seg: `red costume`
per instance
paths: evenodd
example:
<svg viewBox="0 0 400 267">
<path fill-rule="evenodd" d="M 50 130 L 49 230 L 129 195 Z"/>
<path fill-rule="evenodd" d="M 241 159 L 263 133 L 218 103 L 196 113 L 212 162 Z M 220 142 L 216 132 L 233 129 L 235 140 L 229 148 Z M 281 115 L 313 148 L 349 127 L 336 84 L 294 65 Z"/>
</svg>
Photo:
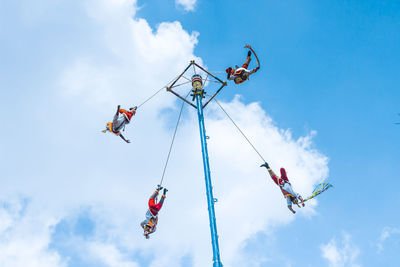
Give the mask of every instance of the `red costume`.
<svg viewBox="0 0 400 267">
<path fill-rule="evenodd" d="M 161 208 L 163 204 L 163 202 L 155 203 L 155 199 L 154 198 L 150 198 L 148 203 L 150 212 L 151 212 L 153 216 L 157 216 L 157 215 Z"/>
<path fill-rule="evenodd" d="M 281 177 L 279 177 L 274 173 L 272 171 L 272 173 L 271 177 L 276 184 L 280 186 L 281 185 L 286 182 L 287 183 L 289 183 L 289 180 L 286 174 L 286 172 L 284 168 L 282 168 L 280 169 L 281 175 Z"/>
<path fill-rule="evenodd" d="M 244 64 L 240 68 L 234 69 L 230 67 L 226 69 L 227 75 L 227 79 L 230 80 L 234 80 L 235 84 L 240 84 L 244 82 L 249 79 L 249 76 L 257 71 L 260 67 L 259 61 L 257 56 L 251 46 L 247 45 L 245 47 L 250 49 L 250 51 L 248 51 L 248 55 Z M 257 59 L 258 66 L 252 70 L 248 70 L 249 65 L 251 60 L 251 54 L 251 50 Z"/>
<path fill-rule="evenodd" d="M 280 188 L 285 198 L 289 196 L 292 197 L 296 197 L 290 192 L 289 192 L 283 188 L 286 182 L 287 183 L 290 185 L 290 183 L 285 170 L 286 169 L 282 168 L 280 169 L 281 177 L 279 177 L 271 170 L 269 170 L 271 178 Z"/>
<path fill-rule="evenodd" d="M 144 230 L 144 235 L 148 240 L 150 234 L 156 231 L 156 229 L 158 221 L 158 213 L 160 210 L 166 197 L 165 195 L 168 189 L 164 189 L 164 193 L 161 198 L 160 202 L 156 204 L 156 198 L 159 193 L 159 190 L 163 188 L 159 185 L 157 189 L 153 194 L 152 194 L 148 202 L 149 208 L 146 213 L 146 218 L 141 224 L 141 226 Z"/>
<path fill-rule="evenodd" d="M 130 123 L 130 121 L 133 115 L 135 115 L 137 107 L 130 108 L 130 110 L 129 111 L 120 108 L 120 105 L 118 105 L 117 111 L 114 116 L 113 121 L 106 124 L 106 129 L 101 132 L 105 133 L 109 131 L 114 134 L 121 137 L 125 142 L 130 143 L 130 141 L 123 136 L 120 132 L 121 129 L 125 129 L 125 125 Z M 121 114 L 122 116 L 119 115 Z"/>
<path fill-rule="evenodd" d="M 285 169 L 283 168 L 280 169 L 281 177 L 277 176 L 269 166 L 267 162 L 266 162 L 259 167 L 266 167 L 271 177 L 275 184 L 277 184 L 281 190 L 281 191 L 286 199 L 289 210 L 293 213 L 297 213 L 293 210 L 292 205 L 292 203 L 297 205 L 299 208 L 300 206 L 298 202 L 299 199 L 303 207 L 305 206 L 302 197 L 298 194 L 294 192 L 292 188 L 286 173 Z"/>
<path fill-rule="evenodd" d="M 119 113 L 123 115 L 128 121 L 129 123 L 132 117 L 136 112 L 135 110 L 129 111 L 128 111 L 124 109 L 119 109 Z"/>
</svg>

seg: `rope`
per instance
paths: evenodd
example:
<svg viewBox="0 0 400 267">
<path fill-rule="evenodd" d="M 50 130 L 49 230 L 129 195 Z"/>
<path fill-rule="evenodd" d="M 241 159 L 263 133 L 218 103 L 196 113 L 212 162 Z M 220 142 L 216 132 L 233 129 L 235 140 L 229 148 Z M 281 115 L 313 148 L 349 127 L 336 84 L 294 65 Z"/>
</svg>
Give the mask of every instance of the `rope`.
<svg viewBox="0 0 400 267">
<path fill-rule="evenodd" d="M 206 86 L 207 81 L 210 81 L 208 79 L 209 75 L 207 72 L 206 78 L 204 80 L 204 86 Z M 204 94 L 206 94 L 205 91 Z"/>
<path fill-rule="evenodd" d="M 181 76 L 188 81 L 190 81 L 192 80 L 188 78 L 183 75 Z"/>
<path fill-rule="evenodd" d="M 193 66 L 194 73 L 197 74 L 196 71 L 195 65 L 193 63 L 192 67 Z"/>
<path fill-rule="evenodd" d="M 264 158 L 262 156 L 250 141 L 237 125 L 225 110 L 215 98 L 214 99 L 214 100 L 218 105 L 231 121 L 243 136 L 252 147 L 254 150 L 264 162 L 266 162 Z"/>
<path fill-rule="evenodd" d="M 182 105 L 180 111 L 176 125 L 172 140 L 169 150 L 168 154 L 164 168 L 162 175 L 161 180 L 159 184 L 161 187 L 165 174 L 166 170 L 169 160 L 172 149 L 176 135 L 178 127 L 181 117 L 183 109 L 185 103 L 186 102 L 182 101 Z M 190 92 L 186 95 L 185 100 L 188 97 L 191 91 L 188 91 Z"/>
<path fill-rule="evenodd" d="M 169 84 L 179 77 L 178 75 L 177 77 L 176 77 L 169 82 L 164 86 L 157 91 L 152 95 L 144 101 L 144 102 L 137 106 L 138 109 L 143 105 L 153 98 L 155 96 L 160 92 L 161 92 L 162 89 L 167 88 L 168 84 Z"/>
<path fill-rule="evenodd" d="M 217 74 L 222 73 L 226 73 L 226 71 L 208 71 L 211 73 L 216 73 Z"/>
<path fill-rule="evenodd" d="M 171 88 L 175 88 L 186 84 L 191 83 L 191 81 L 186 81 L 188 82 L 184 82 L 180 84 L 172 86 Z"/>
</svg>

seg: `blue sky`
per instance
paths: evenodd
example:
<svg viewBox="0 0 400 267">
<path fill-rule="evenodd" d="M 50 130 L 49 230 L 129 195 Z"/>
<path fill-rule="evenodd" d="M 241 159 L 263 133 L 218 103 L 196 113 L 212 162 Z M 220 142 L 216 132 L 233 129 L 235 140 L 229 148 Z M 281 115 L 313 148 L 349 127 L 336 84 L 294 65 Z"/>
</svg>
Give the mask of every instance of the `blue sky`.
<svg viewBox="0 0 400 267">
<path fill-rule="evenodd" d="M 288 1 L 283 3 L 268 1 L 243 2 L 197 0 L 191 12 L 173 1 L 155 0 L 53 1 L 1 1 L 0 6 L 0 110 L 3 123 L 11 127 L 0 134 L 1 186 L 0 263 L 7 266 L 153 266 L 173 263 L 177 266 L 200 266 L 211 261 L 209 240 L 205 238 L 194 244 L 196 234 L 188 231 L 171 243 L 171 239 L 177 232 L 174 226 L 180 210 L 194 208 L 186 214 L 200 235 L 209 231 L 207 221 L 195 222 L 206 209 L 201 167 L 195 164 L 201 150 L 187 146 L 194 140 L 198 143 L 196 116 L 186 108 L 183 124 L 166 177 L 170 195 L 160 219 L 162 224 L 156 236 L 145 243 L 137 226 L 145 213 L 147 198 L 158 181 L 180 104 L 171 96 L 162 94 L 143 107 L 125 133 L 133 142 L 128 146 L 116 138 L 99 133 L 105 121 L 110 120 L 116 104 L 129 105 L 141 101 L 176 75 L 195 57 L 213 71 L 224 71 L 227 66 L 240 65 L 246 56 L 245 43 L 251 44 L 261 60 L 261 69 L 249 81 L 239 86 L 228 84 L 219 97 L 246 131 L 274 169 L 286 166 L 296 189 L 306 196 L 312 189 L 312 185 L 329 174 L 329 180 L 335 187 L 324 194 L 307 209 L 292 216 L 286 208 L 284 199 L 263 171 L 259 169 L 259 159 L 214 106 L 210 106 L 206 127 L 212 138 L 209 145 L 215 192 L 220 201 L 216 208 L 223 262 L 229 266 L 324 266 L 383 266 L 392 263 L 400 247 L 399 200 L 394 192 L 398 186 L 400 126 L 393 124 L 399 121 L 400 75 L 400 3 L 387 1 L 362 1 L 326 3 Z M 194 204 L 182 203 L 188 187 Z M 259 224 L 253 217 L 254 201 L 261 216 Z M 255 227 L 236 237 L 235 232 L 245 228 L 247 223 Z M 311 142 L 304 147 L 297 141 L 308 136 Z M 228 135 L 232 138 L 225 142 L 218 138 Z M 239 221 L 228 227 L 229 220 Z"/>
<path fill-rule="evenodd" d="M 316 262 L 316 239 L 327 239 L 331 236 L 340 236 L 342 231 L 352 233 L 355 241 L 361 248 L 360 262 L 364 266 L 378 266 L 389 263 L 395 255 L 376 254 L 374 244 L 383 226 L 398 226 L 399 215 L 396 211 L 399 201 L 397 197 L 389 193 L 380 185 L 388 183 L 398 186 L 399 158 L 399 128 L 392 124 L 398 119 L 400 89 L 398 88 L 400 67 L 399 32 L 400 3 L 396 2 L 356 1 L 352 2 L 324 3 L 290 1 L 283 3 L 259 1 L 250 5 L 246 2 L 241 3 L 200 1 L 195 14 L 183 14 L 174 8 L 174 4 L 158 1 L 147 1 L 139 15 L 148 16 L 150 24 L 155 25 L 160 21 L 179 18 L 186 28 L 200 31 L 199 44 L 195 51 L 214 69 L 237 62 L 245 53 L 241 47 L 245 43 L 251 43 L 261 58 L 262 69 L 248 84 L 234 91 L 228 86 L 223 95 L 228 98 L 239 90 L 246 102 L 261 101 L 262 105 L 274 118 L 279 126 L 292 129 L 294 135 L 301 135 L 313 128 L 319 132 L 314 140 L 316 147 L 329 157 L 330 180 L 335 184 L 335 189 L 323 196 L 318 215 L 311 220 L 301 220 L 279 231 L 276 245 L 282 244 L 278 240 L 292 238 L 302 241 L 289 253 L 296 256 L 295 266 L 305 266 Z"/>
</svg>

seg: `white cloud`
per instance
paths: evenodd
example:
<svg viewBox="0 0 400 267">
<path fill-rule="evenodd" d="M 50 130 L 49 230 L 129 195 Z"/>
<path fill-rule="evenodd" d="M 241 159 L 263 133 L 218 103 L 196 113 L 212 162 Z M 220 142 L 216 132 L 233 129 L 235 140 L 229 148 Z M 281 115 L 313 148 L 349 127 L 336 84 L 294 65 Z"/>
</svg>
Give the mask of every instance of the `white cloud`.
<svg viewBox="0 0 400 267">
<path fill-rule="evenodd" d="M 27 215 L 25 212 L 24 201 L 19 199 L 14 200 L 2 203 L 0 211 L 0 218 L 2 226 L 0 232 L 0 266 L 15 267 L 22 267 L 26 266 L 39 267 L 62 267 L 67 266 L 66 262 L 59 256 L 57 252 L 49 249 L 48 245 L 51 239 L 51 226 L 55 223 L 54 219 L 39 211 L 33 212 L 33 209 L 27 209 Z"/>
<path fill-rule="evenodd" d="M 334 267 L 360 267 L 361 265 L 357 263 L 357 259 L 359 255 L 360 251 L 358 247 L 353 243 L 349 234 L 343 232 L 341 240 L 338 240 L 334 238 L 329 241 L 329 243 L 321 245 L 322 256 L 329 261 L 329 266 Z"/>
<path fill-rule="evenodd" d="M 121 267 L 136 267 L 140 266 L 136 263 L 128 259 L 114 246 L 110 244 L 94 243 L 90 243 L 89 246 L 89 251 L 91 255 L 90 256 L 101 260 L 106 266 Z"/>
<path fill-rule="evenodd" d="M 384 227 L 378 240 L 377 246 L 378 250 L 378 253 L 381 253 L 384 249 L 384 242 L 393 235 L 397 235 L 400 234 L 400 228 L 398 227 Z"/>
<path fill-rule="evenodd" d="M 135 266 L 141 262 L 130 255 L 140 254 L 150 258 L 151 266 L 172 266 L 187 253 L 193 255 L 194 266 L 208 266 L 212 260 L 207 208 L 196 113 L 193 109 L 185 109 L 165 179 L 165 184 L 170 190 L 164 207 L 160 214 L 160 221 L 157 233 L 149 240 L 144 240 L 139 225 L 146 211 L 148 197 L 159 180 L 169 145 L 179 105 L 173 95 L 163 92 L 141 108 L 124 134 L 133 141 L 129 146 L 117 137 L 99 132 L 107 121 L 111 119 L 117 104 L 128 106 L 138 104 L 176 75 L 193 59 L 202 64 L 194 54 L 198 33 L 187 33 L 179 22 L 163 23 L 153 30 L 144 19 L 131 18 L 135 11 L 135 1 L 97 1 L 87 0 L 84 10 L 80 10 L 79 25 L 92 30 L 85 41 L 91 45 L 91 51 L 84 53 L 80 51 L 62 58 L 63 66 L 56 77 L 49 77 L 48 87 L 37 91 L 43 102 L 35 106 L 29 122 L 36 126 L 26 146 L 5 148 L 6 151 L 19 150 L 18 163 L 5 164 L 4 174 L 8 176 L 7 187 L 0 185 L 1 194 L 25 194 L 32 200 L 25 220 L 38 222 L 29 226 L 21 224 L 20 228 L 30 232 L 32 240 L 38 240 L 34 255 L 40 260 L 47 256 L 56 265 L 66 263 L 45 246 L 50 243 L 50 228 L 62 219 L 74 214 L 83 206 L 90 206 L 97 229 L 89 241 L 71 238 L 69 246 L 80 247 L 86 257 L 109 266 Z M 226 266 L 241 266 L 241 247 L 245 240 L 261 231 L 269 231 L 271 226 L 288 224 L 296 218 L 287 210 L 285 200 L 264 169 L 258 167 L 262 162 L 216 105 L 210 104 L 206 111 L 206 125 L 215 198 L 219 199 L 216 210 L 222 260 Z M 274 169 L 285 166 L 296 191 L 305 195 L 311 192 L 315 183 L 328 174 L 327 158 L 312 148 L 312 133 L 297 140 L 293 139 L 290 130 L 279 129 L 258 103 L 245 104 L 238 96 L 231 101 L 220 101 Z M 18 236 L 11 236 L 3 245 L 17 244 L 15 248 L 24 249 Z M 317 201 L 313 202 L 295 216 L 310 215 Z M 17 224 L 5 215 L 0 230 Z M 81 36 L 72 36 L 73 44 L 78 46 Z M 3 254 L 3 260 L 13 260 L 14 254 Z M 34 216 L 39 209 L 46 216 Z M 10 144 L 17 144 L 18 140 L 11 139 Z M 15 171 L 23 163 L 24 169 Z M 52 58 L 43 54 L 43 59 Z"/>
<path fill-rule="evenodd" d="M 182 6 L 183 7 L 185 11 L 194 11 L 197 1 L 198 0 L 175 0 L 175 2 L 178 6 Z"/>
</svg>

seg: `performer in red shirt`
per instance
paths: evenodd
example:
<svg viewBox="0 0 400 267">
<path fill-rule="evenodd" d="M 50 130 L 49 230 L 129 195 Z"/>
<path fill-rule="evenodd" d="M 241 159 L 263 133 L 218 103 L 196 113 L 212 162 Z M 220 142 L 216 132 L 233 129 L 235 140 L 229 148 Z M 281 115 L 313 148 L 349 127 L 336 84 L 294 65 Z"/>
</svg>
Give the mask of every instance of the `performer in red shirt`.
<svg viewBox="0 0 400 267">
<path fill-rule="evenodd" d="M 240 84 L 244 82 L 249 79 L 249 76 L 257 71 L 260 67 L 259 61 L 257 55 L 255 55 L 254 50 L 253 50 L 249 44 L 244 47 L 249 49 L 245 63 L 239 68 L 237 65 L 235 70 L 231 67 L 230 67 L 226 69 L 227 77 L 228 80 L 233 80 L 236 84 Z M 253 52 L 256 57 L 258 65 L 257 67 L 252 70 L 249 70 L 248 68 L 251 60 L 251 56 L 252 52 L 250 51 L 254 51 Z"/>
<path fill-rule="evenodd" d="M 157 203 L 157 197 L 159 193 L 163 188 L 159 185 L 158 185 L 156 190 L 151 196 L 148 203 L 149 207 L 148 211 L 146 213 L 146 218 L 141 224 L 141 226 L 144 230 L 144 235 L 148 240 L 150 234 L 155 232 L 158 221 L 158 213 L 160 210 L 163 204 L 166 197 L 166 192 L 168 191 L 165 187 L 160 202 Z"/>
<path fill-rule="evenodd" d="M 292 203 L 298 205 L 296 206 L 300 207 L 299 203 L 299 199 L 303 207 L 305 206 L 303 199 L 300 195 L 294 192 L 289 181 L 288 177 L 287 177 L 285 169 L 283 168 L 280 169 L 281 175 L 281 177 L 277 176 L 271 169 L 268 164 L 266 162 L 259 167 L 266 167 L 272 179 L 280 188 L 285 198 L 286 198 L 288 207 L 291 212 L 295 214 L 296 213 L 293 209 L 292 207 Z"/>
<path fill-rule="evenodd" d="M 114 115 L 113 122 L 108 122 L 106 125 L 106 129 L 101 132 L 105 133 L 108 131 L 115 134 L 116 135 L 121 137 L 125 142 L 130 143 L 130 140 L 126 139 L 125 138 L 120 132 L 122 129 L 125 129 L 125 125 L 130 123 L 132 116 L 136 114 L 137 107 L 130 107 L 129 111 L 120 108 L 120 105 L 118 105 L 116 114 Z"/>
</svg>

